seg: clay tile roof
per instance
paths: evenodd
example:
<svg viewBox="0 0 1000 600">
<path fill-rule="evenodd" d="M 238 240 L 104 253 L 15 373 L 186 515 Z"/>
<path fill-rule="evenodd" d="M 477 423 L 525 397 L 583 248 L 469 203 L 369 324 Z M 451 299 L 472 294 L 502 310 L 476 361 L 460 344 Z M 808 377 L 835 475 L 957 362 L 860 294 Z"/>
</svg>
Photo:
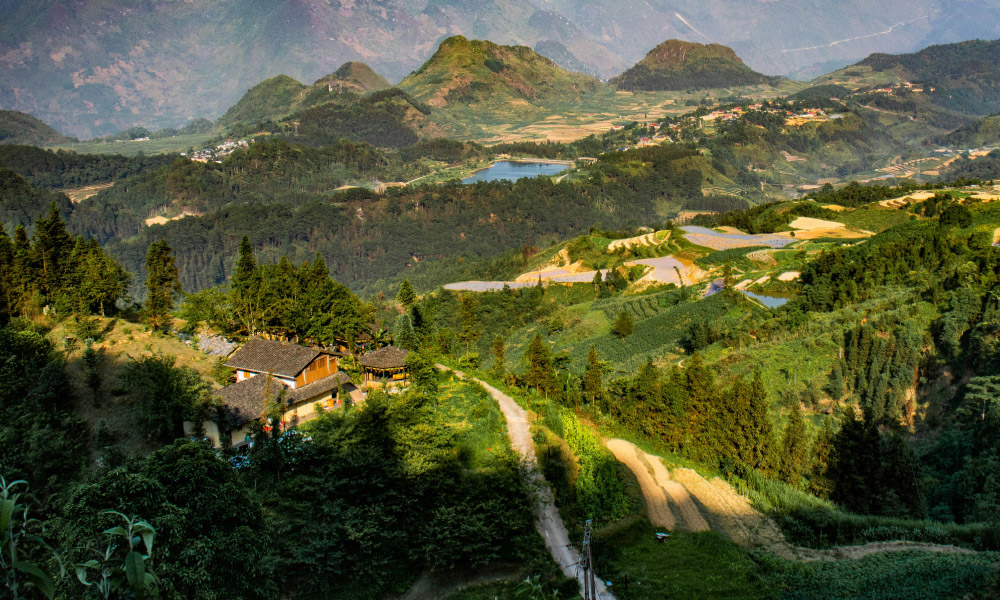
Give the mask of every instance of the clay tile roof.
<svg viewBox="0 0 1000 600">
<path fill-rule="evenodd" d="M 386 346 L 377 350 L 368 353 L 360 357 L 359 363 L 364 367 L 383 369 L 405 367 L 405 360 L 410 351 L 392 346 Z"/>
<path fill-rule="evenodd" d="M 289 405 L 309 399 L 332 391 L 337 389 L 338 384 L 345 385 L 351 381 L 349 376 L 344 371 L 339 371 L 335 373 L 307 385 L 289 391 L 286 397 L 286 401 Z"/>
<path fill-rule="evenodd" d="M 237 425 L 242 425 L 258 418 L 264 413 L 267 402 L 268 376 L 256 376 L 245 380 L 234 383 L 216 392 L 224 404 L 228 407 L 235 417 Z M 282 391 L 287 389 L 285 385 L 272 378 L 270 384 L 271 399 L 276 399 Z"/>
<path fill-rule="evenodd" d="M 295 377 L 322 352 L 317 349 L 258 338 L 254 338 L 233 354 L 225 364 L 232 368 L 263 373 L 270 373 L 285 377 Z"/>
</svg>

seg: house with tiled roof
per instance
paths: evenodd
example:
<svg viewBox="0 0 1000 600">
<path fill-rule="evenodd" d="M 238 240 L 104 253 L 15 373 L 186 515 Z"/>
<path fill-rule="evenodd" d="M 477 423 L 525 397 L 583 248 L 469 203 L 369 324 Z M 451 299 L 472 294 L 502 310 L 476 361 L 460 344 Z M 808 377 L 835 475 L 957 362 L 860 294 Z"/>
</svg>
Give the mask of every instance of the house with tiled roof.
<svg viewBox="0 0 1000 600">
<path fill-rule="evenodd" d="M 266 418 L 268 412 L 274 408 L 280 411 L 282 426 L 292 426 L 316 417 L 316 404 L 328 409 L 342 406 L 344 399 L 337 393 L 342 389 L 349 393 L 354 388 L 348 375 L 339 370 L 339 352 L 256 338 L 251 340 L 230 356 L 224 364 L 236 371 L 236 381 L 216 392 L 216 396 L 226 409 L 227 418 L 224 423 L 204 422 L 203 427 L 206 436 L 215 447 L 241 445 L 250 442 L 250 423 Z M 185 422 L 185 428 L 193 431 L 193 424 Z"/>
</svg>

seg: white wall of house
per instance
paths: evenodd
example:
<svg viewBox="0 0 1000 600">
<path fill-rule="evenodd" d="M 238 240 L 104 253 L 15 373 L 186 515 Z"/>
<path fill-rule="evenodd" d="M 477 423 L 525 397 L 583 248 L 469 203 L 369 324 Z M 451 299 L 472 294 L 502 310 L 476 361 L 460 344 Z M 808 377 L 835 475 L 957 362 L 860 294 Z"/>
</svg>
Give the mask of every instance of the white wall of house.
<svg viewBox="0 0 1000 600">
<path fill-rule="evenodd" d="M 258 375 L 267 375 L 264 373 L 258 373 L 253 371 L 237 370 L 236 375 L 238 381 L 246 380 Z M 291 389 L 296 389 L 296 382 L 294 378 L 289 378 L 273 375 L 274 380 L 278 381 L 285 385 Z"/>
</svg>

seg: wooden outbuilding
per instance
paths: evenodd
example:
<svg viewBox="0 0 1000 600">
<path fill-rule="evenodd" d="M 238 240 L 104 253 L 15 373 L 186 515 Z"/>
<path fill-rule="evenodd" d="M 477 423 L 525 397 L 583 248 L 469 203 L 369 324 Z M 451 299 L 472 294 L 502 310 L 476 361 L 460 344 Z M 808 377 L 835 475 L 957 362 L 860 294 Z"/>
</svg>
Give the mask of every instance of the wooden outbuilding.
<svg viewBox="0 0 1000 600">
<path fill-rule="evenodd" d="M 364 384 L 368 387 L 406 386 L 409 382 L 409 372 L 406 366 L 406 359 L 410 351 L 389 345 L 372 351 L 360 357 L 358 361 L 363 370 L 363 376 Z"/>
</svg>

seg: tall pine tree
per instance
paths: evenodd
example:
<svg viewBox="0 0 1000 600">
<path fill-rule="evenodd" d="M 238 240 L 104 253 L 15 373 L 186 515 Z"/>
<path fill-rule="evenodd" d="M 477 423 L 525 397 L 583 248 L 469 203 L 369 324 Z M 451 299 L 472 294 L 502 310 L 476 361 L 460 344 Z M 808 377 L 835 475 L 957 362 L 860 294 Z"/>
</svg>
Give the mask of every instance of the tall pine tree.
<svg viewBox="0 0 1000 600">
<path fill-rule="evenodd" d="M 147 252 L 146 266 L 147 270 L 147 298 L 143 308 L 144 317 L 154 330 L 169 329 L 170 321 L 170 313 L 173 309 L 175 296 L 182 293 L 179 275 L 172 249 L 165 239 L 150 245 Z"/>
<path fill-rule="evenodd" d="M 593 344 L 588 353 L 588 359 L 587 366 L 584 373 L 582 383 L 584 397 L 588 403 L 596 404 L 600 402 L 604 394 L 603 387 L 602 372 L 596 348 Z"/>
<path fill-rule="evenodd" d="M 802 476 L 808 468 L 808 441 L 805 424 L 799 403 L 795 403 L 789 416 L 784 432 L 780 453 L 781 460 L 778 466 L 778 475 L 787 483 L 795 487 L 800 487 L 802 480 Z"/>
<path fill-rule="evenodd" d="M 543 394 L 550 394 L 556 390 L 556 378 L 549 349 L 539 334 L 536 334 L 530 345 L 528 353 L 528 370 L 524 377 L 526 385 L 537 390 Z"/>
</svg>

